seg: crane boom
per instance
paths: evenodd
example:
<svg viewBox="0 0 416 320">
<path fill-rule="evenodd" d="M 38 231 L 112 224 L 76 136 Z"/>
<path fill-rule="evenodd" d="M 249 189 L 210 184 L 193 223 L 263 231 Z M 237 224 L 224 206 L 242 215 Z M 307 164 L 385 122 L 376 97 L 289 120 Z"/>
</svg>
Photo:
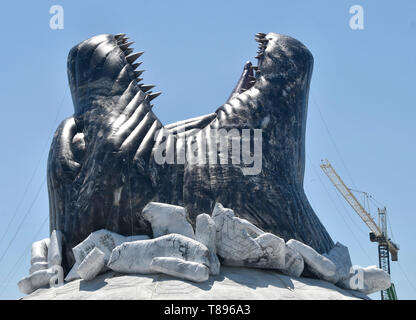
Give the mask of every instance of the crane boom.
<svg viewBox="0 0 416 320">
<path fill-rule="evenodd" d="M 334 185 L 341 194 L 350 205 L 358 214 L 361 218 L 366 224 L 376 237 L 381 237 L 382 233 L 380 229 L 377 225 L 374 220 L 369 213 L 365 210 L 361 204 L 336 172 L 332 166 L 328 161 L 323 161 L 320 167 L 323 168 L 322 169 Z"/>
<path fill-rule="evenodd" d="M 368 212 L 364 208 L 351 191 L 346 185 L 329 162 L 325 159 L 320 166 L 325 173 L 337 189 L 354 210 L 355 210 L 371 231 L 370 237 L 371 241 L 375 241 L 384 246 L 387 247 L 392 256 L 392 261 L 397 261 L 398 257 L 398 246 L 387 238 L 385 233 L 382 232 L 382 231 Z M 385 208 L 381 212 L 385 214 Z M 380 215 L 380 209 L 378 214 Z"/>
</svg>

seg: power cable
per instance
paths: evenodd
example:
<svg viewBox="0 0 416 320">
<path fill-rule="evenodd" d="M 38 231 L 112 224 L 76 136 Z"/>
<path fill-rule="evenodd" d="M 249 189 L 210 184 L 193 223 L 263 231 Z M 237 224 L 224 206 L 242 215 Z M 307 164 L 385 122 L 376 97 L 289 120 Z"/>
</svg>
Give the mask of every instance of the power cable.
<svg viewBox="0 0 416 320">
<path fill-rule="evenodd" d="M 41 153 L 31 177 L 26 185 L 25 189 L 21 198 L 11 218 L 8 223 L 6 228 L 0 240 L 0 243 L 2 243 L 7 234 L 7 233 L 14 221 L 26 196 L 30 186 L 32 183 L 40 166 L 43 157 L 46 151 L 50 138 L 51 137 L 56 123 L 63 106 L 63 103 L 67 94 L 68 88 L 67 85 L 65 91 L 60 103 L 53 122 L 53 126 L 49 133 L 41 152 Z M 4 255 L 6 253 L 3 253 L 3 257 Z"/>
<path fill-rule="evenodd" d="M 325 120 L 322 113 L 320 108 L 315 99 L 312 93 L 311 94 L 311 95 L 313 102 L 317 109 L 319 113 L 321 120 L 332 143 L 336 152 L 338 155 L 347 173 L 347 174 L 351 181 L 354 187 L 356 187 L 355 183 L 350 173 L 342 156 L 333 137 Z"/>
</svg>

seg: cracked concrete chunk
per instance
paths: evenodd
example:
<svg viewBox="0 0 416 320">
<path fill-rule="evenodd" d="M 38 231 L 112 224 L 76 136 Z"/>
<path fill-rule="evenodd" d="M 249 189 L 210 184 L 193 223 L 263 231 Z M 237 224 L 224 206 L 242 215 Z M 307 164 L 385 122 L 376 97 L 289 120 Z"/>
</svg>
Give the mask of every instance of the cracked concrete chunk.
<svg viewBox="0 0 416 320">
<path fill-rule="evenodd" d="M 48 258 L 48 254 L 49 238 L 45 238 L 47 239 L 40 240 L 33 243 L 31 249 L 31 259 L 30 261 L 31 265 L 32 265 L 39 262 L 42 263 L 47 262 Z"/>
<path fill-rule="evenodd" d="M 99 249 L 96 246 L 85 258 L 79 266 L 77 272 L 79 276 L 83 279 L 87 281 L 94 279 L 98 275 L 105 265 L 105 254 Z"/>
<path fill-rule="evenodd" d="M 210 261 L 210 275 L 218 275 L 220 271 L 220 263 L 218 257 L 216 253 L 216 226 L 214 220 L 207 214 L 201 214 L 196 217 L 196 227 L 195 232 L 196 240 L 205 245 L 208 249 L 210 253 L 209 259 Z"/>
<path fill-rule="evenodd" d="M 337 242 L 334 248 L 333 248 L 327 253 L 322 255 L 326 257 L 332 261 L 336 265 L 336 269 L 338 281 L 342 281 L 348 278 L 350 274 L 350 270 L 352 266 L 352 264 L 348 249 L 347 247 L 338 242 Z"/>
<path fill-rule="evenodd" d="M 218 254 L 224 259 L 223 264 L 233 266 L 244 266 L 260 268 L 281 269 L 285 267 L 285 258 L 286 250 L 284 240 L 277 236 L 270 233 L 266 233 L 248 221 L 235 216 L 233 210 L 225 208 L 218 202 L 214 208 L 212 216 L 216 225 L 217 232 L 216 243 Z"/>
<path fill-rule="evenodd" d="M 107 266 L 114 271 L 126 273 L 154 273 L 151 263 L 154 257 L 169 257 L 178 258 L 187 261 L 196 262 L 209 267 L 209 251 L 207 247 L 193 239 L 184 236 L 179 234 L 171 234 L 154 239 L 130 242 L 121 244 L 113 250 Z"/>
<path fill-rule="evenodd" d="M 50 237 L 50 241 L 48 249 L 48 266 L 49 268 L 56 265 L 60 266 L 62 262 L 62 234 L 60 230 L 53 230 Z"/>
<path fill-rule="evenodd" d="M 32 264 L 29 270 L 29 274 L 31 274 L 37 271 L 42 270 L 48 269 L 48 262 L 37 262 L 33 264 Z"/>
<path fill-rule="evenodd" d="M 76 262 L 80 263 L 84 260 L 88 253 L 96 247 L 102 251 L 105 255 L 105 263 L 107 263 L 113 249 L 117 246 L 125 242 L 140 240 L 145 240 L 150 238 L 146 235 L 128 236 L 123 236 L 105 229 L 101 229 L 92 233 L 83 241 L 72 249 L 75 257 Z"/>
<path fill-rule="evenodd" d="M 42 287 L 49 286 L 50 279 L 57 273 L 54 270 L 50 269 L 45 269 L 47 270 L 40 270 L 33 273 L 18 282 L 18 285 L 19 289 L 22 293 L 29 294 Z"/>
<path fill-rule="evenodd" d="M 362 293 L 366 294 L 370 294 L 387 289 L 391 286 L 391 282 L 390 275 L 381 269 L 374 266 L 363 268 L 360 267 L 352 269 L 349 278 L 346 279 L 338 283 L 338 285 L 344 288 L 352 290 L 356 290 Z"/>
<path fill-rule="evenodd" d="M 290 247 L 286 245 L 286 249 L 285 264 L 284 268 L 282 270 L 283 273 L 292 277 L 300 277 L 304 269 L 304 261 L 301 255 Z"/>
<path fill-rule="evenodd" d="M 173 233 L 180 234 L 190 238 L 195 239 L 194 232 L 191 225 L 187 220 L 188 216 L 186 209 L 184 207 L 163 203 L 153 202 L 149 202 L 144 208 L 142 212 L 143 217 L 151 224 L 152 229 L 154 238 Z"/>
<path fill-rule="evenodd" d="M 290 239 L 286 244 L 286 245 L 299 253 L 303 258 L 305 263 L 308 267 L 309 270 L 319 278 L 335 284 L 338 280 L 336 270 L 336 265 L 330 260 L 324 256 L 318 253 L 311 247 L 295 239 Z"/>
</svg>

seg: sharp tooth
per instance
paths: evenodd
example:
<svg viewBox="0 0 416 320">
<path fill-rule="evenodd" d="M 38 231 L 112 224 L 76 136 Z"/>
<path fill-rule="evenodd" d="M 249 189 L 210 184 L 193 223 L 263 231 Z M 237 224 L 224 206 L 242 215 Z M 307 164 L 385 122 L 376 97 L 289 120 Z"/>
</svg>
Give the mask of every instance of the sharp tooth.
<svg viewBox="0 0 416 320">
<path fill-rule="evenodd" d="M 133 52 L 134 51 L 130 48 L 128 48 L 123 51 L 126 56 L 127 56 Z"/>
<path fill-rule="evenodd" d="M 148 96 L 147 96 L 149 100 L 150 101 L 154 99 L 160 95 L 162 93 L 160 92 L 155 92 L 157 93 L 148 94 Z"/>
<path fill-rule="evenodd" d="M 258 59 L 264 56 L 263 55 L 262 53 L 258 55 L 254 58 Z"/>
<path fill-rule="evenodd" d="M 142 85 L 141 87 L 142 91 L 146 92 L 150 90 L 156 86 L 154 85 Z"/>
<path fill-rule="evenodd" d="M 125 43 L 121 45 L 118 46 L 123 50 L 127 49 L 133 44 L 134 44 L 133 40 L 132 42 Z"/>
<path fill-rule="evenodd" d="M 127 62 L 132 63 L 144 53 L 143 50 L 142 52 L 134 53 L 127 56 L 126 57 Z"/>
<path fill-rule="evenodd" d="M 117 41 L 118 46 L 119 45 L 125 44 L 128 40 L 128 38 L 123 38 Z"/>
<path fill-rule="evenodd" d="M 139 63 L 132 64 L 132 66 L 133 70 L 140 66 L 142 63 L 143 62 L 137 62 Z"/>
<path fill-rule="evenodd" d="M 259 45 L 266 45 L 268 41 L 269 40 L 264 39 L 260 39 L 256 38 L 255 41 L 259 43 Z"/>
<path fill-rule="evenodd" d="M 124 33 L 119 33 L 121 34 L 117 34 L 114 36 L 116 40 L 118 40 L 125 37 L 126 34 Z"/>
<path fill-rule="evenodd" d="M 141 82 L 143 79 L 144 78 L 138 78 L 136 79 L 137 83 Z"/>
<path fill-rule="evenodd" d="M 134 71 L 135 76 L 138 77 L 146 70 L 137 70 L 139 71 Z"/>
<path fill-rule="evenodd" d="M 263 38 L 267 35 L 264 33 L 260 33 L 262 32 L 258 33 L 257 32 L 256 37 Z"/>
</svg>

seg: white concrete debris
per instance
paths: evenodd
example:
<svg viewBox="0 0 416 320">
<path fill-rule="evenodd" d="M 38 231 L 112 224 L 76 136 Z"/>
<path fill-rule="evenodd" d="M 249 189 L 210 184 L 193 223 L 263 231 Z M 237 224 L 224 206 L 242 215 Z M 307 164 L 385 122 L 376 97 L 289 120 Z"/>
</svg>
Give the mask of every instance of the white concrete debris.
<svg viewBox="0 0 416 320">
<path fill-rule="evenodd" d="M 156 257 L 152 259 L 150 267 L 154 272 L 162 273 L 173 276 L 179 278 L 196 282 L 203 282 L 209 279 L 209 268 L 201 263 L 186 261 L 182 259 L 170 257 Z"/>
<path fill-rule="evenodd" d="M 246 220 L 236 217 L 232 209 L 224 208 L 220 203 L 216 203 L 211 217 L 207 214 L 199 214 L 196 219 L 195 234 L 192 228 L 185 208 L 164 203 L 150 202 L 143 210 L 143 215 L 151 224 L 155 239 L 150 239 L 145 235 L 132 236 L 126 237 L 104 229 L 93 232 L 83 241 L 73 248 L 75 263 L 65 279 L 66 282 L 81 278 L 87 281 L 92 280 L 99 274 L 110 269 L 117 272 L 151 274 L 160 273 L 195 282 L 203 282 L 209 279 L 209 275 L 219 275 L 221 266 L 217 254 L 223 258 L 223 264 L 230 266 L 259 268 L 279 270 L 290 277 L 300 277 L 306 267 L 317 277 L 349 290 L 354 290 L 364 294 L 369 294 L 390 288 L 390 275 L 375 266 L 353 268 L 347 247 L 338 242 L 329 252 L 322 255 L 309 246 L 299 241 L 292 239 L 286 242 L 276 235 L 265 232 Z M 31 250 L 31 265 L 28 276 L 18 283 L 19 289 L 24 293 L 29 294 L 42 287 L 47 287 L 55 274 L 62 283 L 62 233 L 58 230 L 53 230 L 50 239 L 44 239 L 33 243 Z"/>
<path fill-rule="evenodd" d="M 45 239 L 37 241 L 32 244 L 31 251 L 31 259 L 30 261 L 31 265 L 29 270 L 29 274 L 31 274 L 37 271 L 42 270 L 48 269 L 48 249 L 50 241 L 49 238 L 45 238 Z"/>
<path fill-rule="evenodd" d="M 304 269 L 304 261 L 302 257 L 297 251 L 286 245 L 285 267 L 281 270 L 283 273 L 292 277 L 300 277 Z"/>
<path fill-rule="evenodd" d="M 107 266 L 114 271 L 126 273 L 154 273 L 154 269 L 150 266 L 154 257 L 170 257 L 182 259 L 186 261 L 196 262 L 209 267 L 209 251 L 206 246 L 192 239 L 179 234 L 170 234 L 155 239 L 130 242 L 121 244 L 113 250 Z"/>
<path fill-rule="evenodd" d="M 23 279 L 19 281 L 18 286 L 20 291 L 27 294 L 32 292 L 42 287 L 49 285 L 49 281 L 56 273 L 56 268 L 61 268 L 62 256 L 62 235 L 60 231 L 54 230 L 51 235 L 51 238 L 47 238 L 33 243 L 31 249 L 31 266 L 29 270 L 29 275 Z"/>
<path fill-rule="evenodd" d="M 333 248 L 327 253 L 323 254 L 326 257 L 332 261 L 336 265 L 336 269 L 338 281 L 342 281 L 350 277 L 350 271 L 352 264 L 348 249 L 347 247 L 338 242 L 337 242 Z"/>
<path fill-rule="evenodd" d="M 40 240 L 33 243 L 31 249 L 31 258 L 30 262 L 32 266 L 36 263 L 43 263 L 48 261 L 48 254 L 49 238 L 45 238 L 47 239 Z"/>
<path fill-rule="evenodd" d="M 207 247 L 209 251 L 210 269 L 210 275 L 218 275 L 220 271 L 220 263 L 218 257 L 216 253 L 216 226 L 214 220 L 207 214 L 201 214 L 196 217 L 196 221 L 195 236 L 197 241 L 198 241 Z"/>
<path fill-rule="evenodd" d="M 107 263 L 113 249 L 119 245 L 125 242 L 140 240 L 145 240 L 150 238 L 146 235 L 130 236 L 123 236 L 105 229 L 101 229 L 92 233 L 82 242 L 72 249 L 75 259 L 79 264 L 83 261 L 90 251 L 91 251 L 96 247 L 102 251 L 105 255 L 105 263 Z"/>
<path fill-rule="evenodd" d="M 233 210 L 225 208 L 218 202 L 214 208 L 212 215 L 217 230 L 216 245 L 218 254 L 224 259 L 223 264 L 233 266 L 245 266 L 261 268 L 280 269 L 284 269 L 285 265 L 286 246 L 284 240 L 275 235 L 263 231 L 246 220 L 241 218 L 235 217 Z"/>
<path fill-rule="evenodd" d="M 53 230 L 50 237 L 50 241 L 48 249 L 48 266 L 49 268 L 53 266 L 60 266 L 62 261 L 62 234 L 60 230 Z"/>
<path fill-rule="evenodd" d="M 314 249 L 299 241 L 294 239 L 291 239 L 285 244 L 289 247 L 301 254 L 304 260 L 304 262 L 308 267 L 311 272 L 315 274 L 318 278 L 323 279 L 332 283 L 338 282 L 336 270 L 336 265 L 332 261 L 320 254 L 315 251 Z"/>
<path fill-rule="evenodd" d="M 381 269 L 377 268 L 375 265 L 364 268 L 357 267 L 351 270 L 349 278 L 342 281 L 336 284 L 344 288 L 352 290 L 356 290 L 362 293 L 366 294 L 370 294 L 387 289 L 391 286 L 391 282 L 390 275 Z"/>
<path fill-rule="evenodd" d="M 65 281 L 70 281 L 81 278 L 78 274 L 78 268 L 85 258 L 94 248 L 98 248 L 100 250 L 104 253 L 104 266 L 100 272 L 108 270 L 105 265 L 106 265 L 110 257 L 112 250 L 119 245 L 125 242 L 150 239 L 147 235 L 123 236 L 105 229 L 101 229 L 92 233 L 82 242 L 72 249 L 75 258 L 75 262 L 72 268 L 69 272 L 65 278 Z"/>
<path fill-rule="evenodd" d="M 105 254 L 99 249 L 96 246 L 85 258 L 81 263 L 78 268 L 78 275 L 83 279 L 87 281 L 94 279 L 98 275 L 105 265 Z"/>
<path fill-rule="evenodd" d="M 33 273 L 18 282 L 18 285 L 19 289 L 22 293 L 29 294 L 42 287 L 49 286 L 49 285 L 51 278 L 57 273 L 52 269 L 48 269 L 44 270 L 40 270 Z"/>
<path fill-rule="evenodd" d="M 32 264 L 29 270 L 29 274 L 31 274 L 37 271 L 42 270 L 48 269 L 48 262 L 37 262 L 33 264 Z"/>
<path fill-rule="evenodd" d="M 186 209 L 184 207 L 162 203 L 154 202 L 149 202 L 145 207 L 142 212 L 143 217 L 151 224 L 152 229 L 154 238 L 173 233 L 180 234 L 190 238 L 195 239 L 194 231 L 191 225 L 187 220 L 188 216 Z"/>
</svg>

